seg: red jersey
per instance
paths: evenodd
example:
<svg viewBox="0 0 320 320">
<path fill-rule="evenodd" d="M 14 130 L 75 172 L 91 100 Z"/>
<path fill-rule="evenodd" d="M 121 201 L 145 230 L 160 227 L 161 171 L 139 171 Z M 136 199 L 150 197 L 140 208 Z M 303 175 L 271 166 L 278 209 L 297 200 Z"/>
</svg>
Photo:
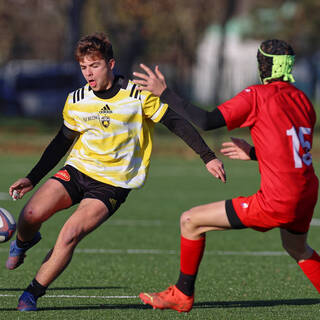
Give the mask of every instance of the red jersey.
<svg viewBox="0 0 320 320">
<path fill-rule="evenodd" d="M 311 103 L 303 92 L 287 82 L 278 81 L 265 85 L 256 85 L 248 87 L 233 98 L 227 101 L 218 107 L 223 115 L 229 130 L 241 127 L 249 127 L 256 151 L 261 177 L 261 185 L 256 197 L 262 209 L 279 218 L 283 215 L 295 217 L 297 210 L 301 212 L 306 201 L 317 199 L 318 189 L 318 181 L 312 165 L 312 158 L 310 152 L 312 145 L 313 132 L 316 119 L 315 111 Z"/>
</svg>

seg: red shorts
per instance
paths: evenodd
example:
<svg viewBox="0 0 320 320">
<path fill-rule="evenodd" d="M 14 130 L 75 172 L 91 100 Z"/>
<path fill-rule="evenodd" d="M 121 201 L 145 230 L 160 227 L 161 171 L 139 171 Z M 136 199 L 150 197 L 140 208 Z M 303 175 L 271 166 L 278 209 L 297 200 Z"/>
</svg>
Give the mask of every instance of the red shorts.
<svg viewBox="0 0 320 320">
<path fill-rule="evenodd" d="M 264 232 L 277 227 L 283 228 L 296 233 L 304 233 L 308 231 L 313 214 L 317 198 L 310 200 L 311 199 L 305 201 L 302 208 L 298 209 L 293 213 L 288 210 L 289 214 L 287 216 L 283 214 L 277 216 L 275 212 L 273 213 L 264 211 L 260 206 L 257 200 L 257 195 L 255 194 L 247 197 L 238 197 L 231 200 L 227 200 L 226 205 L 226 209 L 229 220 L 231 224 L 234 228 L 250 228 Z"/>
</svg>

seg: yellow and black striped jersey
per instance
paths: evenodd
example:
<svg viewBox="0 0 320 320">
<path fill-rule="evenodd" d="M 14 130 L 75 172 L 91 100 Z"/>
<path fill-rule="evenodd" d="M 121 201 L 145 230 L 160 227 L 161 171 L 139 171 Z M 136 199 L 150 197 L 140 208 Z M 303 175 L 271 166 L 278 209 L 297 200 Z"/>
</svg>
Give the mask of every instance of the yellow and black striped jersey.
<svg viewBox="0 0 320 320">
<path fill-rule="evenodd" d="M 124 188 L 137 188 L 143 186 L 148 170 L 152 147 L 153 127 L 155 122 L 159 122 L 169 106 L 160 102 L 159 98 L 146 91 L 138 91 L 134 83 L 121 77 L 116 77 L 112 88 L 103 93 L 93 91 L 88 84 L 68 95 L 63 111 L 64 125 L 80 134 L 65 162 L 92 178 L 101 182 Z"/>
</svg>

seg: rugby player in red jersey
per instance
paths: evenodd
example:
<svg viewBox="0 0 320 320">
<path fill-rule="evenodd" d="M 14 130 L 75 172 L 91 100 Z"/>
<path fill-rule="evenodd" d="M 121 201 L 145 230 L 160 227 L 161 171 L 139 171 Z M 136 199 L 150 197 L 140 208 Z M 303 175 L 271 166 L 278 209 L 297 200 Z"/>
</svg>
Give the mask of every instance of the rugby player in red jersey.
<svg viewBox="0 0 320 320">
<path fill-rule="evenodd" d="M 207 231 L 249 228 L 264 232 L 274 228 L 279 228 L 283 247 L 298 264 L 317 290 L 320 292 L 320 257 L 307 243 L 307 236 L 318 195 L 318 180 L 313 169 L 311 153 L 313 132 L 316 119 L 314 108 L 304 93 L 291 84 L 294 80 L 291 73 L 294 62 L 294 52 L 291 46 L 280 40 L 274 39 L 262 42 L 257 53 L 258 67 L 262 84 L 250 86 L 231 99 L 225 102 L 210 112 L 198 108 L 179 97 L 166 86 L 165 78 L 156 66 L 155 72 L 144 65 L 140 65 L 146 73 L 133 73 L 139 79 L 134 82 L 141 87 L 157 95 L 174 110 L 204 130 L 210 130 L 226 125 L 229 130 L 242 127 L 249 127 L 254 147 L 252 147 L 243 140 L 236 139 L 223 145 L 222 153 L 231 158 L 258 160 L 261 177 L 260 189 L 253 195 L 246 197 L 241 196 L 192 208 L 182 214 L 180 222 L 181 232 L 181 246 L 180 275 L 177 284 L 160 293 L 140 293 L 143 302 L 160 309 L 173 309 L 185 313 L 192 309 L 194 298 L 194 286 L 198 269 L 205 247 L 205 235 Z"/>
</svg>

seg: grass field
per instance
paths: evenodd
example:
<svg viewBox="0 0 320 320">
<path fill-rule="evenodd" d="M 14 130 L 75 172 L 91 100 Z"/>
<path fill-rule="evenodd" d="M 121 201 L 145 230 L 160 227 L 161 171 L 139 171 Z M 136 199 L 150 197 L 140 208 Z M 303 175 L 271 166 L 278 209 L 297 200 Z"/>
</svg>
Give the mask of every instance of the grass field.
<svg viewBox="0 0 320 320">
<path fill-rule="evenodd" d="M 198 275 L 195 307 L 189 314 L 179 314 L 174 311 L 155 311 L 141 304 L 137 296 L 143 290 L 161 290 L 176 282 L 179 269 L 179 215 L 185 210 L 196 205 L 233 197 L 239 194 L 246 195 L 254 192 L 259 186 L 258 166 L 253 162 L 225 161 L 229 182 L 225 185 L 209 176 L 200 160 L 192 158 L 155 155 L 152 160 L 150 174 L 145 187 L 130 194 L 127 201 L 110 220 L 81 242 L 70 265 L 60 277 L 52 284 L 45 297 L 39 299 L 37 313 L 20 313 L 15 310 L 19 295 L 32 279 L 47 251 L 53 246 L 60 228 L 72 212 L 72 208 L 59 213 L 41 227 L 43 240 L 29 252 L 24 264 L 15 271 L 7 271 L 4 266 L 9 246 L 8 242 L 0 246 L 0 319 L 173 319 L 273 319 L 319 319 L 320 300 L 318 294 L 305 277 L 294 261 L 284 254 L 280 244 L 279 230 L 274 230 L 264 234 L 249 230 L 208 233 L 207 248 Z M 26 173 L 38 158 L 39 154 L 24 154 L 19 156 L 2 153 L 0 157 L 0 190 L 2 197 L 12 182 Z M 17 217 L 26 199 L 14 202 L 10 200 L 0 200 L 0 207 L 5 207 Z M 313 225 L 308 240 L 313 247 L 320 249 L 319 226 Z M 319 159 L 314 159 L 316 170 L 320 172 Z M 314 218 L 319 219 L 319 205 Z"/>
</svg>

